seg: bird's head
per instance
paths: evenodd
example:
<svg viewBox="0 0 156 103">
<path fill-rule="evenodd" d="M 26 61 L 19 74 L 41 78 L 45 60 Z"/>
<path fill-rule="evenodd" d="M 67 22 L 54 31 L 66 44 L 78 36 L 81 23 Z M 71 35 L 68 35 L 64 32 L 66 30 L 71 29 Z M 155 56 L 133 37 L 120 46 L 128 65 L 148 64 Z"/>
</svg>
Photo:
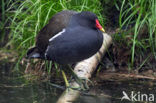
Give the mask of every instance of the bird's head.
<svg viewBox="0 0 156 103">
<path fill-rule="evenodd" d="M 102 31 L 103 32 L 105 32 L 104 28 L 103 28 L 99 22 L 98 17 L 93 13 L 88 11 L 84 11 L 80 13 L 79 14 L 79 20 L 77 21 L 81 24 L 80 25 L 87 27 L 85 26 L 98 29 Z"/>
</svg>

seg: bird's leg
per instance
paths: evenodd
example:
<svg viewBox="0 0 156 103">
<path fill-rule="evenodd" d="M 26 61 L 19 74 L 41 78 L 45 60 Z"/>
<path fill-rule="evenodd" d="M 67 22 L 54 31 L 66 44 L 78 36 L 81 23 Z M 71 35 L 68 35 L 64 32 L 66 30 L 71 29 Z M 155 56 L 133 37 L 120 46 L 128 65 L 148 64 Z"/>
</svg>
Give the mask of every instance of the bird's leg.
<svg viewBox="0 0 156 103">
<path fill-rule="evenodd" d="M 69 84 L 65 73 L 62 69 L 61 71 L 65 82 L 66 87 L 69 87 Z"/>
<path fill-rule="evenodd" d="M 80 86 L 80 88 L 73 88 L 76 89 L 88 90 L 89 88 L 87 84 L 87 81 L 91 82 L 89 79 L 85 78 L 78 77 L 77 75 L 73 70 L 70 65 L 68 65 L 69 69 L 70 69 L 73 76 L 75 80 Z"/>
</svg>

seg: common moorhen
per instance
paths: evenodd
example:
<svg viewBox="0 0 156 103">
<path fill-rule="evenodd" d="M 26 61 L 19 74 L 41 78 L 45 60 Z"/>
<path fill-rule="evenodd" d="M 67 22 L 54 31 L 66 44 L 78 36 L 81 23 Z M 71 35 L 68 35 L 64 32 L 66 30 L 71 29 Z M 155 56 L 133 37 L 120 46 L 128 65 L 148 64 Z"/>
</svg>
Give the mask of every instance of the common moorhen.
<svg viewBox="0 0 156 103">
<path fill-rule="evenodd" d="M 103 36 L 101 31 L 104 31 L 98 20 L 97 16 L 93 13 L 86 11 L 85 11 L 78 13 L 74 11 L 71 11 L 68 10 L 60 12 L 53 16 L 49 23 L 40 31 L 36 38 L 36 45 L 35 47 L 28 50 L 27 55 L 28 58 L 38 58 L 55 61 L 56 62 L 60 64 L 68 64 L 75 63 L 88 58 L 95 54 L 100 48 L 102 46 L 103 40 Z M 65 80 L 67 82 L 64 72 L 62 71 Z M 67 85 L 69 84 L 66 82 L 66 86 Z"/>
<path fill-rule="evenodd" d="M 36 38 L 36 45 L 35 47 L 28 50 L 27 55 L 28 58 L 38 58 L 50 60 L 54 61 L 60 64 L 68 64 L 75 63 L 90 57 L 96 53 L 100 48 L 103 42 L 103 36 L 101 31 L 99 30 L 104 30 L 100 24 L 96 15 L 93 13 L 86 11 L 85 11 L 78 13 L 74 11 L 71 11 L 68 10 L 60 12 L 53 16 L 49 23 L 40 31 Z"/>
</svg>

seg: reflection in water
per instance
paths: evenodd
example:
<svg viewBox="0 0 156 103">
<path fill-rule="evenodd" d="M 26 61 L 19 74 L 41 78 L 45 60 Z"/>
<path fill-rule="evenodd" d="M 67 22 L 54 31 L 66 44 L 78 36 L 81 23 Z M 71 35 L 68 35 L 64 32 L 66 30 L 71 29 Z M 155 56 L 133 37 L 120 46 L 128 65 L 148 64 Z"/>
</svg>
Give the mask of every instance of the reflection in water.
<svg viewBox="0 0 156 103">
<path fill-rule="evenodd" d="M 16 103 L 55 103 L 58 97 L 58 94 L 62 93 L 60 91 L 55 89 L 55 88 L 50 87 L 50 86 L 45 84 L 35 85 L 28 85 L 23 87 L 21 83 L 21 86 L 19 82 L 19 85 L 17 81 L 15 82 L 18 84 L 14 85 L 15 80 L 14 82 L 10 81 L 7 82 L 8 84 L 1 82 L 0 85 L 0 103 L 11 103 L 9 102 Z M 1 84 L 2 83 L 4 84 Z"/>
<path fill-rule="evenodd" d="M 61 95 L 62 91 L 58 90 L 57 89 L 52 87 L 46 83 L 42 83 L 34 85 L 35 84 L 28 84 L 29 82 L 24 79 L 21 74 L 17 73 L 14 73 L 8 72 L 8 69 L 2 69 L 4 68 L 0 69 L 0 103 L 55 103 L 60 93 Z"/>
<path fill-rule="evenodd" d="M 81 96 L 79 102 L 80 103 L 112 103 L 110 98 L 109 98 L 102 96 Z"/>
<path fill-rule="evenodd" d="M 75 103 L 156 103 L 154 102 L 149 102 L 149 100 L 153 100 L 154 99 L 149 97 L 155 96 L 154 98 L 156 101 L 156 83 L 155 85 L 154 81 L 140 80 L 133 80 L 131 81 L 120 82 L 104 81 L 100 81 L 100 83 L 98 83 L 98 86 L 94 86 L 89 92 L 90 95 L 94 95 L 95 96 L 81 95 L 79 100 Z M 130 99 L 130 100 L 125 99 L 121 101 L 121 98 L 124 96 L 123 91 L 125 92 Z M 141 95 L 144 95 L 144 97 L 141 97 Z M 133 93 L 133 98 L 131 97 L 132 95 Z M 141 101 L 139 102 L 134 102 L 136 101 Z"/>
<path fill-rule="evenodd" d="M 19 73 L 17 77 L 17 73 L 11 74 L 13 73 L 6 74 L 6 70 L 5 72 L 2 68 L 0 71 L 0 103 L 45 103 L 56 103 L 57 100 L 63 91 L 50 86 L 48 83 L 42 83 L 34 85 L 27 84 L 27 81 L 21 78 L 20 79 Z M 131 92 L 131 91 L 138 92 L 143 94 L 144 93 L 148 95 L 149 94 L 156 94 L 156 88 L 154 82 L 142 80 L 137 80 L 121 82 L 105 81 L 99 81 L 97 80 L 98 84 L 97 82 L 98 85 L 92 87 L 88 93 L 88 95 L 82 93 L 82 94 L 75 103 L 131 103 L 130 101 L 126 100 L 121 101 L 121 99 L 120 99 L 123 95 L 123 91 L 125 91 L 129 96 Z"/>
</svg>

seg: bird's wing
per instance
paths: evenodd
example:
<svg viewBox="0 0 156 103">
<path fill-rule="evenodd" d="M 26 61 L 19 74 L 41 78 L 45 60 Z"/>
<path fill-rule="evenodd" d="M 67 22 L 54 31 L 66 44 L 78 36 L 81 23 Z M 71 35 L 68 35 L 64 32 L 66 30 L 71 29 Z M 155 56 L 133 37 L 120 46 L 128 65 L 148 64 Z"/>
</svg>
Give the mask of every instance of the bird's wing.
<svg viewBox="0 0 156 103">
<path fill-rule="evenodd" d="M 95 30 L 80 27 L 76 27 L 76 28 L 69 29 L 65 29 L 64 32 L 63 32 L 57 36 L 49 40 L 49 44 L 45 54 L 47 58 L 51 60 L 55 59 L 55 61 L 57 61 L 56 59 L 61 60 L 65 62 L 66 62 L 65 58 L 66 60 L 68 57 L 68 62 L 76 62 L 87 58 L 91 56 L 97 52 L 101 46 L 102 42 L 100 45 L 97 35 L 98 32 L 94 31 Z"/>
</svg>

